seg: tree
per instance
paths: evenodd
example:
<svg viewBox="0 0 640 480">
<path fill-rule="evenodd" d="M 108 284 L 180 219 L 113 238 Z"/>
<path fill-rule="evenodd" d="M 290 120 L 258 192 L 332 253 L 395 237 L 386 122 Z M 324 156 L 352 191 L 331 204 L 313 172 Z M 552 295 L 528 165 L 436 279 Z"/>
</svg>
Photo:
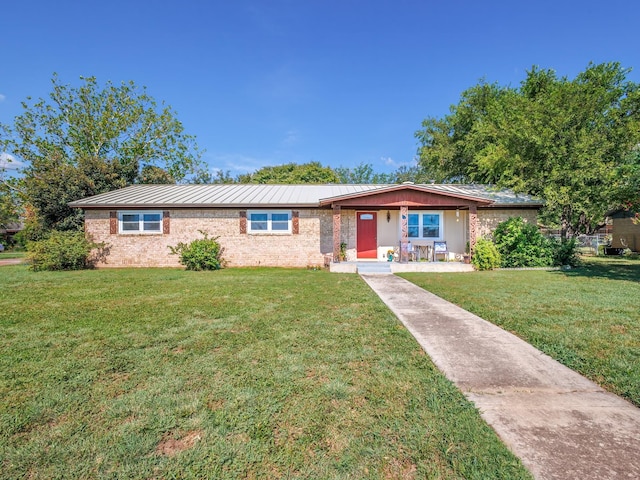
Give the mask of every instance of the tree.
<svg viewBox="0 0 640 480">
<path fill-rule="evenodd" d="M 6 229 L 7 225 L 18 221 L 22 212 L 22 202 L 20 196 L 19 180 L 15 177 L 7 175 L 7 166 L 13 161 L 11 157 L 4 153 L 8 140 L 8 129 L 0 124 L 0 229 Z"/>
<path fill-rule="evenodd" d="M 219 169 L 215 170 L 215 173 L 212 173 L 204 169 L 200 169 L 197 173 L 191 180 L 192 183 L 197 184 L 230 184 L 237 183 L 235 179 L 231 175 L 229 170 L 223 170 Z"/>
<path fill-rule="evenodd" d="M 420 165 L 414 165 L 412 166 L 400 166 L 393 172 L 387 175 L 388 180 L 387 183 L 400 184 L 407 182 L 412 182 L 418 184 L 426 184 L 434 182 L 428 174 Z"/>
<path fill-rule="evenodd" d="M 38 226 L 45 231 L 54 230 L 77 230 L 83 228 L 84 216 L 81 210 L 69 208 L 68 203 L 75 200 L 124 187 L 127 183 L 125 178 L 120 174 L 118 161 L 106 162 L 101 159 L 89 157 L 77 159 L 75 165 L 69 164 L 59 153 L 53 153 L 50 157 L 42 158 L 35 158 L 32 162 L 23 181 L 24 195 L 28 202 L 36 209 L 38 220 Z M 35 238 L 41 237 L 43 232 L 33 229 Z"/>
<path fill-rule="evenodd" d="M 361 163 L 354 168 L 344 167 L 339 167 L 334 170 L 340 179 L 340 183 L 351 184 L 400 184 L 404 182 L 425 183 L 430 183 L 431 181 L 426 172 L 420 165 L 406 166 L 401 166 L 391 173 L 383 173 L 375 172 L 372 164 L 365 163 Z"/>
<path fill-rule="evenodd" d="M 346 167 L 338 167 L 335 171 L 339 178 L 341 183 L 348 184 L 381 184 L 390 183 L 389 180 L 388 175 L 375 172 L 372 165 L 368 163 L 361 163 L 352 168 Z"/>
<path fill-rule="evenodd" d="M 318 162 L 312 162 L 304 164 L 298 164 L 292 163 L 276 166 L 272 166 L 264 167 L 252 173 L 237 176 L 237 183 L 244 183 L 267 184 L 311 184 L 340 183 L 338 175 L 329 167 L 324 167 Z"/>
<path fill-rule="evenodd" d="M 488 84 L 482 79 L 479 84 L 462 93 L 460 102 L 455 106 L 451 106 L 451 114 L 441 119 L 433 117 L 426 118 L 422 124 L 423 129 L 416 132 L 415 136 L 421 145 L 418 151 L 420 165 L 436 183 L 462 183 L 475 181 L 474 163 L 476 154 L 478 130 L 488 113 L 489 106 L 497 103 L 506 90 L 495 84 Z M 480 138 L 482 142 L 489 143 L 489 139 Z"/>
<path fill-rule="evenodd" d="M 0 229 L 5 229 L 7 225 L 18 221 L 22 211 L 22 203 L 19 196 L 18 179 L 14 178 L 2 179 L 0 177 Z"/>
<path fill-rule="evenodd" d="M 438 181 L 480 182 L 493 184 L 544 198 L 547 203 L 542 213 L 543 220 L 560 226 L 564 238 L 594 231 L 603 223 L 607 211 L 639 196 L 638 185 L 628 173 L 638 171 L 638 156 L 631 154 L 640 141 L 640 90 L 638 85 L 626 79 L 628 72 L 616 62 L 597 65 L 591 64 L 573 80 L 557 77 L 554 71 L 532 68 L 519 88 L 502 87 L 482 81 L 462 94 L 461 100 L 444 119 L 427 118 L 416 135 L 421 145 L 419 152 L 421 166 Z"/>
<path fill-rule="evenodd" d="M 82 84 L 78 87 L 61 84 L 55 73 L 52 80 L 53 88 L 48 99 L 40 99 L 34 103 L 29 99 L 22 103 L 23 113 L 15 118 L 13 128 L 2 126 L 8 132 L 7 151 L 26 163 L 22 185 L 26 198 L 36 209 L 44 228 L 76 229 L 82 224 L 79 212 L 68 209 L 66 203 L 84 196 L 101 193 L 134 183 L 172 183 L 183 180 L 200 166 L 199 152 L 194 137 L 184 133 L 183 127 L 170 107 L 157 104 L 144 88 L 139 88 L 131 81 L 116 86 L 109 82 L 101 89 L 95 77 L 81 77 Z"/>
<path fill-rule="evenodd" d="M 146 184 L 175 184 L 176 182 L 174 178 L 165 170 L 161 168 L 154 165 L 144 165 L 141 170 L 138 181 L 137 183 Z"/>
</svg>

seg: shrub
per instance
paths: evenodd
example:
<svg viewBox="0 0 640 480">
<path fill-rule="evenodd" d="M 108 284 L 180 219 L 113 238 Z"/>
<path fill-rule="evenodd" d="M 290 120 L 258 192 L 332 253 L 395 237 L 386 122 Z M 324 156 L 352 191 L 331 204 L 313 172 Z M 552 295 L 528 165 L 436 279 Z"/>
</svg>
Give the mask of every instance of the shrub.
<svg viewBox="0 0 640 480">
<path fill-rule="evenodd" d="M 530 267 L 551 266 L 554 262 L 555 251 L 553 242 L 542 234 L 535 225 L 528 224 L 520 217 L 513 217 L 499 224 L 493 234 L 493 239 L 502 259 L 501 267 Z"/>
<path fill-rule="evenodd" d="M 473 250 L 473 254 L 471 262 L 477 270 L 491 270 L 500 266 L 501 262 L 500 254 L 494 243 L 490 240 L 482 238 L 478 239 Z"/>
<path fill-rule="evenodd" d="M 224 261 L 222 257 L 224 250 L 216 240 L 220 237 L 208 238 L 208 232 L 200 231 L 204 238 L 194 240 L 188 244 L 181 242 L 174 247 L 169 246 L 172 254 L 180 255 L 180 263 L 185 266 L 187 270 L 199 271 L 204 270 L 216 270 L 221 269 L 224 265 Z"/>
<path fill-rule="evenodd" d="M 563 266 L 563 265 L 576 266 L 581 263 L 579 255 L 579 244 L 575 238 L 571 238 L 563 242 L 557 240 L 553 241 L 554 257 L 554 265 Z"/>
<path fill-rule="evenodd" d="M 95 259 L 91 257 L 91 251 L 95 248 L 100 248 L 104 244 L 97 244 L 90 241 L 86 238 L 84 232 L 76 231 L 58 231 L 52 230 L 43 240 L 27 242 L 27 258 L 30 265 L 30 269 L 34 271 L 53 270 L 77 270 L 91 268 L 94 266 Z"/>
</svg>

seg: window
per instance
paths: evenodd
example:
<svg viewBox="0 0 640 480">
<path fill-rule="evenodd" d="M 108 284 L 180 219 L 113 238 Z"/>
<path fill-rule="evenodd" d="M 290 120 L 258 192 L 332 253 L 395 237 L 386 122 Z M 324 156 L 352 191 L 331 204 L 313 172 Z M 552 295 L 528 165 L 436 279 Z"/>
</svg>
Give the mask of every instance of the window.
<svg viewBox="0 0 640 480">
<path fill-rule="evenodd" d="M 260 234 L 261 233 L 288 234 L 292 234 L 291 221 L 291 211 L 247 211 L 248 223 L 248 233 Z"/>
<path fill-rule="evenodd" d="M 147 212 L 122 211 L 118 213 L 119 225 L 119 233 L 124 234 L 133 234 L 138 233 L 157 234 L 162 233 L 162 212 L 151 211 Z"/>
<path fill-rule="evenodd" d="M 424 211 L 422 212 L 412 212 L 408 214 L 408 238 L 422 239 L 439 240 L 443 238 L 443 216 L 442 212 L 436 212 Z"/>
</svg>

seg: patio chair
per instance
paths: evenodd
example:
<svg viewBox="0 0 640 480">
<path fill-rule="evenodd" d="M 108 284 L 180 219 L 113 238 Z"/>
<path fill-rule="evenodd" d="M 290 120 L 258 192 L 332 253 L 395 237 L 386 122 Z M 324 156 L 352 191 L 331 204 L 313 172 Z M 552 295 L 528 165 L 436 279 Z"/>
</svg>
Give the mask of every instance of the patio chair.
<svg viewBox="0 0 640 480">
<path fill-rule="evenodd" d="M 409 261 L 417 261 L 419 257 L 419 252 L 416 245 L 413 245 L 412 242 L 408 242 L 407 246 L 408 258 Z"/>
<path fill-rule="evenodd" d="M 441 242 L 434 242 L 433 251 L 433 260 L 437 262 L 437 256 L 440 254 L 444 255 L 444 260 L 447 261 L 448 259 L 448 252 L 446 240 Z"/>
</svg>

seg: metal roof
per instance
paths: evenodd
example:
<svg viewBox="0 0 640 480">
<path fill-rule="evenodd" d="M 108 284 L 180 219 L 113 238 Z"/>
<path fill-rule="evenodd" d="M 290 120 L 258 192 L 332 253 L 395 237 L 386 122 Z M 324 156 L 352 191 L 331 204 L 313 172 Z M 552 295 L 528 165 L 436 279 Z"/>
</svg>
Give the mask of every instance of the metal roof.
<svg viewBox="0 0 640 480">
<path fill-rule="evenodd" d="M 334 197 L 342 197 L 397 188 L 402 185 L 374 184 L 273 185 L 269 184 L 214 184 L 212 185 L 134 185 L 117 190 L 78 200 L 69 203 L 70 207 L 83 208 L 156 208 L 251 207 L 316 207 Z M 467 185 L 405 184 L 409 187 L 431 192 L 464 198 L 481 199 L 494 202 L 494 206 L 504 205 L 515 206 L 542 206 L 540 201 L 524 195 L 517 195 L 507 190 L 497 190 L 485 185 Z"/>
</svg>

